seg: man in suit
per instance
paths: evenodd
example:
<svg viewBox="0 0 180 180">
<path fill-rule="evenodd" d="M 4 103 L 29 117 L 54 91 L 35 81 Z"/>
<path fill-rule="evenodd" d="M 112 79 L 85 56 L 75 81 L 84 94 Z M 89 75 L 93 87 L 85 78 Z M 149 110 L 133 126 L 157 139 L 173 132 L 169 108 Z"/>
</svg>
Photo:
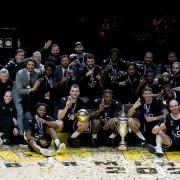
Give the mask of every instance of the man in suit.
<svg viewBox="0 0 180 180">
<path fill-rule="evenodd" d="M 24 143 L 23 132 L 24 134 L 25 119 L 31 119 L 33 111 L 33 108 L 37 102 L 38 99 L 37 98 L 33 98 L 41 82 L 37 81 L 39 75 L 38 73 L 34 71 L 35 65 L 36 67 L 36 62 L 32 59 L 28 59 L 27 61 L 26 68 L 22 69 L 21 70 L 17 72 L 16 77 L 15 84 L 14 82 L 12 93 L 13 91 L 13 97 L 15 105 L 17 112 L 17 116 L 18 126 L 20 134 L 20 144 L 22 144 Z"/>
<path fill-rule="evenodd" d="M 55 93 L 56 91 L 54 102 L 55 105 L 54 110 L 54 114 L 56 118 L 57 116 L 58 106 L 59 102 L 62 97 L 67 96 L 70 90 L 71 85 L 75 83 L 76 83 L 77 79 L 77 68 L 75 66 L 71 65 L 70 64 L 70 59 L 69 55 L 62 55 L 60 58 L 60 65 L 56 66 L 53 79 L 54 79 L 54 83 Z"/>
</svg>

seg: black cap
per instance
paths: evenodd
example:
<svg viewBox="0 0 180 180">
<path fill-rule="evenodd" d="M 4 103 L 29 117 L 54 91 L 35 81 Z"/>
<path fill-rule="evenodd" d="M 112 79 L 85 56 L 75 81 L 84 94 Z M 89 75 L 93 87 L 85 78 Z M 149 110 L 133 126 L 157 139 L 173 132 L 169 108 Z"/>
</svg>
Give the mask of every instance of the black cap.
<svg viewBox="0 0 180 180">
<path fill-rule="evenodd" d="M 75 44 L 75 48 L 79 47 L 83 47 L 82 42 L 76 42 Z"/>
</svg>

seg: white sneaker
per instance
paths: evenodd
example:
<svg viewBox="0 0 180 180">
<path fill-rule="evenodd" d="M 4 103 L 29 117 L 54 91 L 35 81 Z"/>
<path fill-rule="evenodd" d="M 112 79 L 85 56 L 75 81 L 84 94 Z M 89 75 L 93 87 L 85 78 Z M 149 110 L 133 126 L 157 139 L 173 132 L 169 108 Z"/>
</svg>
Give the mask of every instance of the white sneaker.
<svg viewBox="0 0 180 180">
<path fill-rule="evenodd" d="M 56 154 L 60 154 L 64 153 L 65 148 L 66 150 L 66 145 L 63 143 L 61 143 L 58 148 L 56 152 Z"/>
<path fill-rule="evenodd" d="M 40 153 L 45 156 L 47 157 L 51 157 L 52 156 L 51 152 L 47 149 L 44 148 L 40 150 Z"/>
<path fill-rule="evenodd" d="M 163 149 L 157 146 L 155 147 L 156 151 L 156 155 L 159 157 L 163 157 L 164 156 L 164 152 L 161 150 Z"/>
<path fill-rule="evenodd" d="M 161 150 L 163 149 L 157 146 L 153 147 L 155 146 L 148 144 L 148 146 L 147 147 L 150 152 L 157 155 L 159 157 L 160 157 L 164 156 L 164 152 Z"/>
</svg>

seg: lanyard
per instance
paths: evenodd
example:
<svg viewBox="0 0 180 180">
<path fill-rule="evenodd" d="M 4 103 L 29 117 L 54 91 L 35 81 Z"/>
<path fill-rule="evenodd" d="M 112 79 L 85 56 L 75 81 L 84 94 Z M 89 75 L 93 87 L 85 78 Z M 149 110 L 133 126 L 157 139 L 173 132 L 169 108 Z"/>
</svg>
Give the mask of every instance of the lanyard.
<svg viewBox="0 0 180 180">
<path fill-rule="evenodd" d="M 50 77 L 48 78 L 46 74 L 45 77 L 47 81 L 48 84 L 51 85 L 52 85 L 53 81 L 52 82 L 52 77 Z"/>
<path fill-rule="evenodd" d="M 144 104 L 145 110 L 145 116 L 148 116 L 150 113 L 151 104 Z"/>
<path fill-rule="evenodd" d="M 69 120 L 74 120 L 75 118 L 75 111 L 77 103 L 76 102 L 68 115 Z"/>
<path fill-rule="evenodd" d="M 117 71 L 113 66 L 112 60 L 110 58 L 111 71 L 112 75 L 116 75 Z"/>
<path fill-rule="evenodd" d="M 52 77 L 50 77 L 48 78 L 45 74 L 46 82 L 46 88 L 48 88 L 48 85 L 51 87 L 53 83 Z"/>
<path fill-rule="evenodd" d="M 76 102 L 71 110 L 70 114 L 73 115 L 75 113 L 76 105 L 77 104 Z"/>
<path fill-rule="evenodd" d="M 43 127 L 42 122 L 41 124 L 38 120 L 39 117 L 36 116 L 35 118 L 37 123 L 38 129 L 40 134 L 43 134 Z"/>
<path fill-rule="evenodd" d="M 80 65 L 80 66 L 86 64 L 84 63 L 85 53 L 84 53 L 80 55 L 77 54 L 77 59 Z"/>
</svg>

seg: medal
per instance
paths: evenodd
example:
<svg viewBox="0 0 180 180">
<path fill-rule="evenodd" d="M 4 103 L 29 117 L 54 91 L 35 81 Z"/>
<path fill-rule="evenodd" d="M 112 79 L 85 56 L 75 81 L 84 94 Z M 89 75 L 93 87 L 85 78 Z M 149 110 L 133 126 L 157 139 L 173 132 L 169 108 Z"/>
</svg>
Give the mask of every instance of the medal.
<svg viewBox="0 0 180 180">
<path fill-rule="evenodd" d="M 76 114 L 70 115 L 69 113 L 68 118 L 69 116 L 69 120 L 74 120 L 76 116 L 74 115 Z"/>
<path fill-rule="evenodd" d="M 76 103 L 75 103 L 73 108 L 71 110 L 69 114 L 68 115 L 69 120 L 74 120 L 76 116 L 75 110 L 76 108 Z"/>
</svg>

